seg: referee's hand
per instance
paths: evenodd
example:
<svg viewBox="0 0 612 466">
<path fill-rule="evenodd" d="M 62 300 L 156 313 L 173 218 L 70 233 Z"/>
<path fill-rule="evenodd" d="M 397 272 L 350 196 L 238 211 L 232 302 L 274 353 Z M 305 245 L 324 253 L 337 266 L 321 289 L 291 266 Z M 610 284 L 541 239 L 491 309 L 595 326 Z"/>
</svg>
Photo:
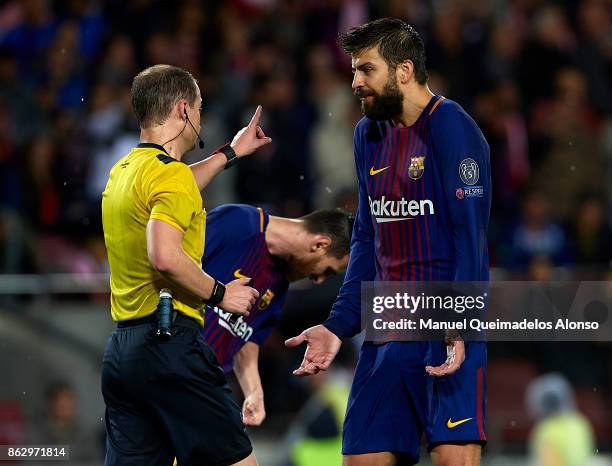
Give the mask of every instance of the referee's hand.
<svg viewBox="0 0 612 466">
<path fill-rule="evenodd" d="M 234 137 L 231 143 L 231 145 L 238 158 L 251 154 L 261 147 L 268 144 L 273 140 L 269 137 L 267 137 L 263 129 L 259 125 L 259 121 L 261 116 L 262 108 L 259 104 L 254 114 L 248 125 L 240 130 Z"/>
<path fill-rule="evenodd" d="M 219 307 L 224 310 L 231 313 L 248 316 L 251 308 L 254 304 L 259 296 L 259 292 L 255 289 L 249 286 L 250 278 L 242 278 L 231 281 L 227 284 L 223 300 L 219 303 Z"/>
</svg>

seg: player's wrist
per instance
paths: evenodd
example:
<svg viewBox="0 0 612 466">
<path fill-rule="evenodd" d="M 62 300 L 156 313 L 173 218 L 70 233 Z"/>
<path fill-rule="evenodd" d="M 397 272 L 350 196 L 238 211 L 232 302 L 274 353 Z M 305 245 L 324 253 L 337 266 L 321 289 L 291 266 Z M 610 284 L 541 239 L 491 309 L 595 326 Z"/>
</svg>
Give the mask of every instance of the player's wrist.
<svg viewBox="0 0 612 466">
<path fill-rule="evenodd" d="M 324 328 L 341 340 L 345 337 L 344 332 L 344 327 L 343 323 L 337 320 L 338 319 L 329 318 L 321 324 Z"/>
<path fill-rule="evenodd" d="M 246 398 L 255 399 L 263 399 L 263 395 L 264 395 L 262 387 L 256 387 L 258 388 L 253 388 L 253 389 L 246 392 L 245 395 Z"/>
</svg>

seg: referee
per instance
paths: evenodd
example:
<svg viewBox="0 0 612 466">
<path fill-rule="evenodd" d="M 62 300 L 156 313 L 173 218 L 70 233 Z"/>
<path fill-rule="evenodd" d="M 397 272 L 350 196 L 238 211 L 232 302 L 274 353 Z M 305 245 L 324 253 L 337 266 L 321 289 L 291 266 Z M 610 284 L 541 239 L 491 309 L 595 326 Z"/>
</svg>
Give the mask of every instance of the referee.
<svg viewBox="0 0 612 466">
<path fill-rule="evenodd" d="M 107 451 L 105 465 L 171 465 L 175 456 L 179 465 L 257 465 L 241 419 L 240 409 L 234 400 L 213 352 L 201 337 L 204 305 L 208 303 L 232 313 L 246 315 L 259 294 L 243 278 L 224 285 L 202 271 L 201 262 L 204 247 L 205 213 L 200 192 L 218 172 L 271 141 L 257 125 L 262 110 L 259 106 L 248 126 L 239 132 L 233 141 L 205 160 L 190 168 L 179 160 L 199 139 L 201 96 L 197 83 L 188 71 L 168 65 L 157 65 L 146 69 L 135 77 L 131 92 L 132 106 L 141 128 L 140 143 L 112 167 L 102 201 L 102 219 L 110 269 L 111 313 L 118 326 L 109 339 L 103 360 L 102 390 L 106 406 Z M 156 337 L 159 316 L 155 313 L 161 289 L 170 289 L 175 312 L 170 339 L 164 341 Z"/>
</svg>

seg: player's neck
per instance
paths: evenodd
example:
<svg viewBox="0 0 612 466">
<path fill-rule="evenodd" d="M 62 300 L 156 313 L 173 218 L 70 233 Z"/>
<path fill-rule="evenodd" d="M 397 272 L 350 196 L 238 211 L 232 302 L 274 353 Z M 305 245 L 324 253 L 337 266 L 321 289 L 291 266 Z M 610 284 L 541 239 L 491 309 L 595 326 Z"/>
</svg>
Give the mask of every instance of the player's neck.
<svg viewBox="0 0 612 466">
<path fill-rule="evenodd" d="M 302 226 L 303 220 L 295 219 L 290 219 L 281 217 L 269 216 L 269 220 L 265 235 L 266 244 L 271 255 L 283 259 L 287 259 L 297 250 L 304 231 Z"/>
<path fill-rule="evenodd" d="M 428 104 L 434 94 L 429 88 L 427 84 L 423 85 L 413 82 L 404 90 L 403 113 L 399 116 L 391 120 L 396 127 L 410 127 L 416 122 L 424 109 Z"/>
<path fill-rule="evenodd" d="M 171 140 L 178 132 L 176 129 L 165 127 L 167 126 L 157 126 L 144 129 L 141 129 L 140 138 L 140 142 L 156 144 L 163 147 L 168 154 L 175 159 L 180 161 L 185 150 L 181 146 L 180 142 L 178 138 Z"/>
</svg>

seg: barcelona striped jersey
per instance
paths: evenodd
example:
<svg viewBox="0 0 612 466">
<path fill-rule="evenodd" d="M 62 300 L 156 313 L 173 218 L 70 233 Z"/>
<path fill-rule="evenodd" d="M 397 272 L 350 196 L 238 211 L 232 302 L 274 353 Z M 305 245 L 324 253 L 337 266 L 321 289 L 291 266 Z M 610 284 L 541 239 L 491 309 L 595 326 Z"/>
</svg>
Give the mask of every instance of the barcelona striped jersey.
<svg viewBox="0 0 612 466">
<path fill-rule="evenodd" d="M 207 214 L 207 233 L 202 264 L 205 271 L 218 280 L 227 283 L 238 278 L 251 278 L 249 285 L 258 290 L 260 295 L 250 312 L 249 316 L 236 316 L 217 307 L 207 306 L 203 334 L 204 338 L 214 351 L 221 366 L 226 372 L 232 369 L 234 355 L 249 341 L 261 346 L 271 332 L 279 317 L 289 284 L 282 266 L 270 254 L 265 241 L 265 234 L 268 223 L 268 214 L 261 209 L 249 205 L 229 204 L 215 208 Z"/>
<path fill-rule="evenodd" d="M 359 195 L 359 204 L 352 237 L 350 257 L 345 280 L 325 326 L 339 337 L 353 336 L 360 331 L 360 286 L 362 281 L 450 281 L 457 280 L 488 281 L 488 257 L 486 240 L 491 200 L 490 155 L 489 147 L 481 131 L 471 117 L 454 101 L 435 95 L 412 126 L 404 128 L 395 127 L 390 121 L 378 121 L 362 118 L 355 128 L 354 147 Z"/>
</svg>

